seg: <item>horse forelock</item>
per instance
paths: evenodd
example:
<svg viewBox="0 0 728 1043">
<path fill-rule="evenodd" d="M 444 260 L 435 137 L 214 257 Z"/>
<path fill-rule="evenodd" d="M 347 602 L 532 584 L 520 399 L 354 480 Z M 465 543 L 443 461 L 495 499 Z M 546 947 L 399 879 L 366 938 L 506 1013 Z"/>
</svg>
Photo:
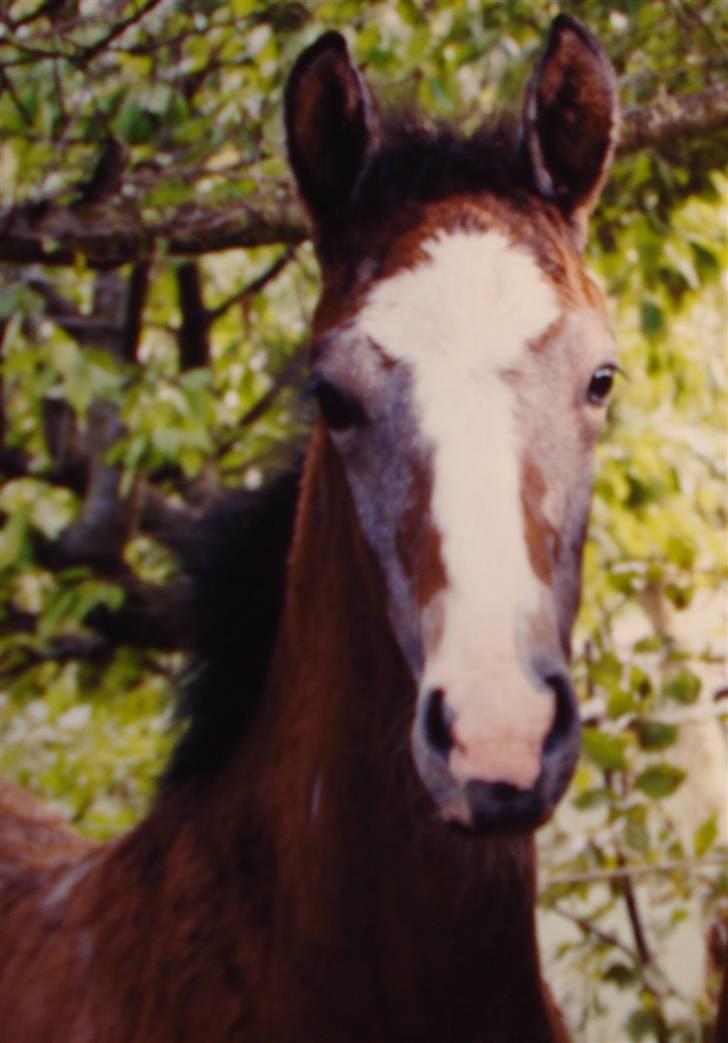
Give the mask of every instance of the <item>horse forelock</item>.
<svg viewBox="0 0 728 1043">
<path fill-rule="evenodd" d="M 397 268 L 413 265 L 421 238 L 437 227 L 482 227 L 484 219 L 516 238 L 526 239 L 563 294 L 570 294 L 579 283 L 577 294 L 594 292 L 574 250 L 573 228 L 559 206 L 534 190 L 531 166 L 525 151 L 518 122 L 508 117 L 485 123 L 474 133 L 467 134 L 455 124 L 434 121 L 413 110 L 388 112 L 383 124 L 380 143 L 367 163 L 348 203 L 316 231 L 316 244 L 324 275 L 324 296 L 333 304 L 333 296 L 326 293 L 327 284 L 335 284 L 337 309 L 341 315 L 351 304 L 351 292 L 361 281 L 362 270 L 375 278 L 392 275 Z"/>
</svg>

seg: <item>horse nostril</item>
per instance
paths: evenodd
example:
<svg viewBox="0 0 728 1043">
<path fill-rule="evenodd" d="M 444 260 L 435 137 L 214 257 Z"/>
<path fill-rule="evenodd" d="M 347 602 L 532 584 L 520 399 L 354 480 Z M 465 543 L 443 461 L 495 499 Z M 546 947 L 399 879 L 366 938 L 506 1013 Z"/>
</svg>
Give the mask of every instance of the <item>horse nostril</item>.
<svg viewBox="0 0 728 1043">
<path fill-rule="evenodd" d="M 445 693 L 440 687 L 430 691 L 427 697 L 424 715 L 424 731 L 427 741 L 433 750 L 440 754 L 443 758 L 447 758 L 451 749 L 455 745 L 450 727 L 446 718 L 444 704 Z"/>
<path fill-rule="evenodd" d="M 572 686 L 568 676 L 561 674 L 553 674 L 544 679 L 554 692 L 556 703 L 556 713 L 550 730 L 545 741 L 543 749 L 546 754 L 556 751 L 565 741 L 573 735 L 577 719 L 576 702 Z"/>
</svg>

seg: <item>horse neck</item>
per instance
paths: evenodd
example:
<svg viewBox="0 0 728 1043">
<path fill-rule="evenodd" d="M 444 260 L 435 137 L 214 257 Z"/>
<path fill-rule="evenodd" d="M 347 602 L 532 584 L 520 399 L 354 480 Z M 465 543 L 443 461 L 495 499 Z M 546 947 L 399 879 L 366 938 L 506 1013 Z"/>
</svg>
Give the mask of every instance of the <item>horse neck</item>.
<svg viewBox="0 0 728 1043">
<path fill-rule="evenodd" d="M 397 1006 L 404 1009 L 409 991 L 425 1014 L 427 990 L 455 988 L 464 1005 L 498 993 L 502 976 L 504 999 L 514 989 L 537 996 L 538 1018 L 543 1018 L 533 920 L 533 855 L 531 838 L 476 838 L 456 834 L 435 818 L 434 809 L 415 774 L 408 741 L 415 691 L 387 620 L 383 582 L 360 536 L 339 458 L 322 432 L 318 432 L 308 459 L 290 565 L 284 617 L 261 729 L 269 735 L 260 782 L 277 835 L 277 901 L 285 910 L 284 945 L 311 986 L 335 992 L 348 1009 L 358 1001 L 349 988 L 351 981 L 381 982 L 381 1003 L 386 1004 L 387 983 L 380 981 L 383 952 L 388 966 L 397 968 Z M 331 990 L 339 970 L 343 983 Z M 543 1037 L 534 1027 L 533 1041 Z"/>
<path fill-rule="evenodd" d="M 338 1041 L 350 1037 L 352 1024 L 361 1027 L 357 1039 L 467 1040 L 483 1038 L 471 1027 L 486 1024 L 497 1043 L 552 1043 L 561 1037 L 540 979 L 533 918 L 533 852 L 530 838 L 490 839 L 457 835 L 438 821 L 415 773 L 407 743 L 415 691 L 387 622 L 383 584 L 360 537 L 338 457 L 319 432 L 307 462 L 289 571 L 284 612 L 267 688 L 258 716 L 232 756 L 206 784 L 190 784 L 164 795 L 145 822 L 106 851 L 102 875 L 111 913 L 99 927 L 99 941 L 120 965 L 128 963 L 135 944 L 131 922 L 153 919 L 154 930 L 145 933 L 145 958 L 150 966 L 166 966 L 171 945 L 185 952 L 185 981 L 202 982 L 197 1013 L 202 1020 L 179 1038 L 213 1038 L 203 1017 L 238 1017 L 246 1003 L 260 1003 L 261 1029 L 255 1039 Z M 241 977 L 231 996 L 216 976 L 214 985 L 223 990 L 213 1005 L 206 998 L 222 951 Z M 168 984 L 172 1018 L 177 985 Z"/>
</svg>

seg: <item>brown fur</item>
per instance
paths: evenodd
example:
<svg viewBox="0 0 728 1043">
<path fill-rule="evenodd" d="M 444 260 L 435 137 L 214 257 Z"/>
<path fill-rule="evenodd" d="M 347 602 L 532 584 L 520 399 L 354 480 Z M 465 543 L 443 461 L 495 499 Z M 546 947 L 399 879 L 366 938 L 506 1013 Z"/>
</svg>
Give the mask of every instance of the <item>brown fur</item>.
<svg viewBox="0 0 728 1043">
<path fill-rule="evenodd" d="M 724 971 L 723 976 L 720 1000 L 715 1032 L 715 1043 L 728 1043 L 728 966 Z"/>
</svg>

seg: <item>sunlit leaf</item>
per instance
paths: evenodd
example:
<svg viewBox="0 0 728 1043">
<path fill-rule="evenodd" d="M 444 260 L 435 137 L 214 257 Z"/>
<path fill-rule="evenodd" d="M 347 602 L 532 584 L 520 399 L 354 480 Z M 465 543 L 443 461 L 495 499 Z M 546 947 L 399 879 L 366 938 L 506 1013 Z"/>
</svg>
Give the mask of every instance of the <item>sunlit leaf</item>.
<svg viewBox="0 0 728 1043">
<path fill-rule="evenodd" d="M 652 765 L 639 774 L 635 780 L 635 787 L 653 799 L 660 799 L 671 795 L 681 784 L 685 778 L 685 771 L 666 762 Z"/>
<path fill-rule="evenodd" d="M 583 748 L 585 756 L 599 767 L 605 770 L 621 770 L 626 767 L 625 750 L 625 740 L 623 736 L 609 734 L 594 728 L 588 727 L 583 730 Z"/>
</svg>

